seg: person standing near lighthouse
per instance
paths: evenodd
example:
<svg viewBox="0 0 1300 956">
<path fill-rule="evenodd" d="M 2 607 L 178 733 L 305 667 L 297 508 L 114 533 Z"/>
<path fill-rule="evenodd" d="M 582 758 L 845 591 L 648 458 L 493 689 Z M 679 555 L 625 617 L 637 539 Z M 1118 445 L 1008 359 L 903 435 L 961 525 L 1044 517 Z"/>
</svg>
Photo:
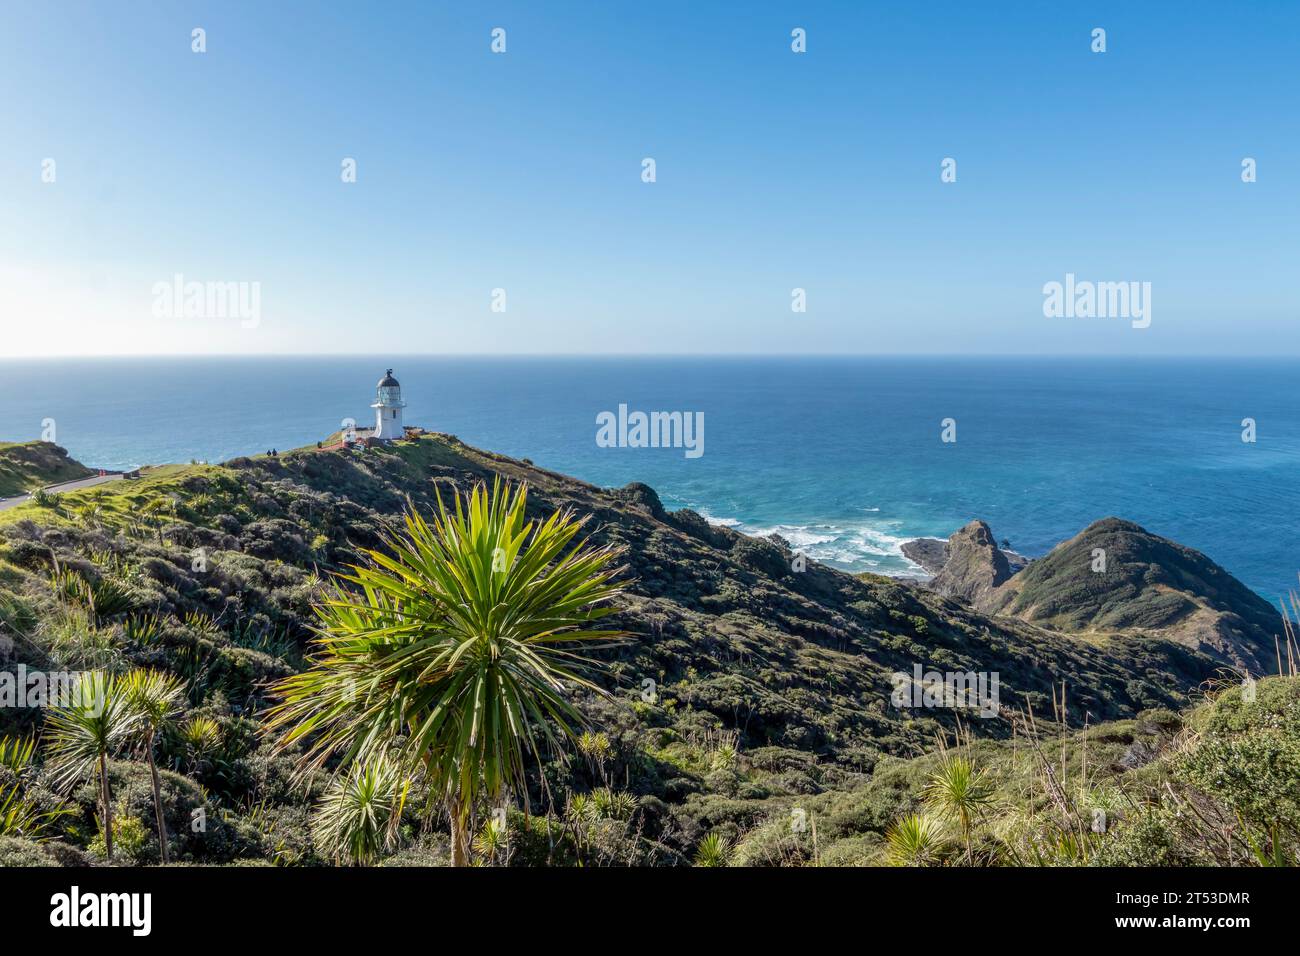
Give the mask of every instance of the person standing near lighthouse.
<svg viewBox="0 0 1300 956">
<path fill-rule="evenodd" d="M 400 384 L 393 376 L 393 371 L 390 367 L 383 379 L 379 381 L 377 388 L 377 401 L 370 406 L 376 410 L 376 427 L 372 437 L 379 440 L 390 441 L 400 439 L 405 436 L 403 421 L 403 410 L 406 404 L 402 399 Z"/>
</svg>

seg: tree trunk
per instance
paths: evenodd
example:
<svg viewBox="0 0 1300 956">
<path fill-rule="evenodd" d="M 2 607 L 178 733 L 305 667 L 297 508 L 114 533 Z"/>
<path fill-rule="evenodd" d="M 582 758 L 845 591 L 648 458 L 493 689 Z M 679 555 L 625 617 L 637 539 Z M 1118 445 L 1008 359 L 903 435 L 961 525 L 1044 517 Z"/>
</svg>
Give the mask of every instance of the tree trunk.
<svg viewBox="0 0 1300 956">
<path fill-rule="evenodd" d="M 107 769 L 107 760 L 106 753 L 100 753 L 100 772 L 101 798 L 103 806 L 103 820 L 107 859 L 111 861 L 113 857 L 113 842 L 111 801 Z"/>
<path fill-rule="evenodd" d="M 466 823 L 462 814 L 462 809 L 459 799 L 450 796 L 446 801 L 451 839 L 452 867 L 466 867 L 470 866 L 469 840 Z"/>
<path fill-rule="evenodd" d="M 151 729 L 146 743 L 147 748 L 148 760 L 151 773 L 157 825 L 160 846 L 161 862 L 164 866 L 169 863 L 168 837 L 161 800 L 161 793 L 160 778 L 156 766 L 153 742 L 154 733 Z"/>
</svg>

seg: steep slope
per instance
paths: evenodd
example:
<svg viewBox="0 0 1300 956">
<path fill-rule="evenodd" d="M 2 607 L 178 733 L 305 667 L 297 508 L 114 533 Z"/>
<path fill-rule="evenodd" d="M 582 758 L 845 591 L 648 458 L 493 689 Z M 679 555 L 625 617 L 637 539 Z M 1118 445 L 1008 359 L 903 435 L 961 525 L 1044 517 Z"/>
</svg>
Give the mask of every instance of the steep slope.
<svg viewBox="0 0 1300 956">
<path fill-rule="evenodd" d="M 612 696 L 579 702 L 609 741 L 584 763 L 550 758 L 541 769 L 552 793 L 583 792 L 615 783 L 641 800 L 635 831 L 607 852 L 622 861 L 680 862 L 721 818 L 752 824 L 778 799 L 854 785 L 885 756 L 919 753 L 960 716 L 953 708 L 896 706 L 893 674 L 927 670 L 997 675 L 1002 714 L 990 720 L 964 714 L 975 735 L 998 738 L 1010 735 L 1009 713 L 1026 704 L 1046 714 L 1064 682 L 1075 720 L 1131 716 L 1143 708 L 1183 706 L 1215 662 L 1173 642 L 1119 635 L 1098 646 L 1013 618 L 994 618 L 920 588 L 874 576 L 856 577 L 814 564 L 797 573 L 787 547 L 711 526 L 693 511 L 668 512 L 645 484 L 603 489 L 437 435 L 391 446 L 343 451 L 305 449 L 279 456 L 146 472 L 143 478 L 67 494 L 55 509 L 22 504 L 0 522 L 0 667 L 65 668 L 152 665 L 186 677 L 193 715 L 212 717 L 222 726 L 220 751 L 196 765 L 177 741 L 162 744 L 177 859 L 218 861 L 238 857 L 312 860 L 304 794 L 287 786 L 287 757 L 273 755 L 254 731 L 270 682 L 301 667 L 324 574 L 362 559 L 408 503 L 422 510 L 496 476 L 530 485 L 529 513 L 538 518 L 564 507 L 588 518 L 592 537 L 627 547 L 629 592 L 612 624 L 637 635 L 609 652 Z M 188 814 L 206 799 L 230 824 L 201 838 L 189 833 Z M 101 595 L 89 609 L 50 581 L 56 570 L 81 576 Z M 12 709 L 0 712 L 0 732 L 33 729 L 38 713 Z M 93 832 L 93 787 L 79 796 L 84 818 L 66 839 Z M 143 767 L 118 760 L 112 772 L 134 794 Z"/>
<path fill-rule="evenodd" d="M 1095 522 L 977 602 L 982 609 L 1066 631 L 1139 632 L 1160 635 L 1257 674 L 1276 671 L 1274 638 L 1284 633 L 1280 615 L 1269 604 L 1202 553 L 1151 533 L 1131 522 L 1108 518 Z"/>
<path fill-rule="evenodd" d="M 1038 752 L 1025 741 L 975 741 L 966 753 L 994 790 L 997 812 L 980 816 L 973 838 L 976 865 L 1231 866 L 1258 865 L 1261 855 L 1279 866 L 1300 864 L 1300 708 L 1300 677 L 1271 677 L 1258 681 L 1249 701 L 1242 685 L 1226 684 L 1209 691 L 1202 703 L 1179 714 L 1164 710 L 1147 711 L 1135 718 L 1067 730 L 1043 720 L 1027 730 L 1042 748 Z M 908 759 L 884 758 L 869 780 L 854 789 L 783 799 L 763 824 L 739 834 L 738 861 L 748 864 L 884 865 L 888 860 L 887 829 L 906 814 L 925 812 L 924 789 L 942 762 L 938 752 Z M 964 865 L 965 849 L 953 826 L 930 854 L 931 865 Z M 789 816 L 795 806 L 817 821 L 818 841 L 790 839 Z M 1049 754 L 1060 788 L 1054 792 L 1040 758 Z M 1061 817 L 1062 806 L 1070 811 L 1068 824 Z"/>
<path fill-rule="evenodd" d="M 65 449 L 47 442 L 34 441 L 23 443 L 0 443 L 0 498 L 23 494 L 45 485 L 88 477 L 95 473 L 69 457 Z"/>
<path fill-rule="evenodd" d="M 498 474 L 531 486 L 530 512 L 539 516 L 565 506 L 591 518 L 594 537 L 626 545 L 632 586 L 623 624 L 642 636 L 620 652 L 630 697 L 645 678 L 680 687 L 681 702 L 713 713 L 757 744 L 781 744 L 840 756 L 860 748 L 898 750 L 927 738 L 924 724 L 890 706 L 891 674 L 921 665 L 951 671 L 999 672 L 1004 702 L 1049 702 L 1052 681 L 1066 680 L 1098 718 L 1145 706 L 1176 703 L 1206 670 L 1205 663 L 1172 648 L 1119 642 L 1103 651 L 1014 620 L 995 620 L 921 590 L 884 578 L 863 580 L 812 563 L 803 574 L 792 571 L 792 555 L 776 543 L 713 527 L 689 510 L 667 515 L 652 490 L 640 484 L 610 491 L 463 445 L 453 439 L 431 437 L 414 444 L 357 452 L 298 453 L 273 459 L 239 459 L 225 467 L 191 469 L 109 492 L 99 491 L 101 519 L 119 521 L 125 536 L 60 520 L 49 530 L 50 514 L 27 506 L 19 511 L 35 523 L 18 522 L 6 531 L 6 542 L 30 566 L 45 567 L 51 546 L 66 564 L 91 551 L 115 548 L 149 553 L 158 610 L 180 616 L 194 610 L 229 621 L 239 582 L 225 579 L 230 568 L 273 562 L 285 568 L 335 567 L 359 559 L 358 547 L 377 546 L 382 525 L 410 501 L 430 508 L 437 488 L 445 497 Z M 162 530 L 165 546 L 155 545 L 147 528 L 126 541 L 133 518 L 156 496 L 183 502 Z M 278 613 L 301 639 L 308 610 L 304 604 Z M 190 570 L 191 552 L 203 548 L 213 569 L 201 575 Z M 238 599 L 267 603 L 246 586 Z"/>
</svg>

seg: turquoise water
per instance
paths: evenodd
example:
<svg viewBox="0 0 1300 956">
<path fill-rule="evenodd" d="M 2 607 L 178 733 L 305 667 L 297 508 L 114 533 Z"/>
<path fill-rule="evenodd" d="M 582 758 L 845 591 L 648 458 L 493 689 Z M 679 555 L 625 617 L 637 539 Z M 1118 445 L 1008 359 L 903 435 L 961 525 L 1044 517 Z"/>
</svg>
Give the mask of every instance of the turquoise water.
<svg viewBox="0 0 1300 956">
<path fill-rule="evenodd" d="M 54 418 L 59 442 L 87 464 L 114 469 L 170 461 L 213 460 L 316 442 L 350 416 L 367 423 L 376 382 L 391 364 L 409 402 L 405 421 L 454 434 L 470 443 L 607 486 L 638 480 L 656 487 L 668 507 L 693 507 L 713 520 L 752 532 L 777 531 L 812 557 L 849 569 L 901 574 L 916 570 L 897 549 L 909 537 L 946 534 L 978 516 L 1018 550 L 1036 556 L 1101 516 L 1119 515 L 1207 553 L 1270 600 L 1296 585 L 1300 559 L 1300 362 L 1255 360 L 976 359 L 448 358 L 354 357 L 0 361 L 0 440 L 40 438 L 43 419 Z M 596 445 L 596 416 L 624 404 L 632 410 L 704 412 L 704 455 L 689 460 L 680 448 L 603 448 Z M 940 442 L 941 419 L 956 418 L 957 442 Z M 1241 420 L 1256 419 L 1258 441 L 1243 444 Z"/>
</svg>

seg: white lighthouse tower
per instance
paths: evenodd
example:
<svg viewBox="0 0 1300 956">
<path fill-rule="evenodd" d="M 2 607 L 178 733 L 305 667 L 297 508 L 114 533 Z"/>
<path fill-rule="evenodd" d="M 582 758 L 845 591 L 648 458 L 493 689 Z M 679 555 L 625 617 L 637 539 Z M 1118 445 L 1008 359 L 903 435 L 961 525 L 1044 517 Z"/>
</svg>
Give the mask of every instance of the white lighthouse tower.
<svg viewBox="0 0 1300 956">
<path fill-rule="evenodd" d="M 393 376 L 393 370 L 389 368 L 384 378 L 379 381 L 377 388 L 377 401 L 370 406 L 376 410 L 376 426 L 372 438 L 389 441 L 403 438 L 405 434 L 403 423 L 403 409 L 406 405 L 401 396 L 400 384 Z"/>
</svg>

